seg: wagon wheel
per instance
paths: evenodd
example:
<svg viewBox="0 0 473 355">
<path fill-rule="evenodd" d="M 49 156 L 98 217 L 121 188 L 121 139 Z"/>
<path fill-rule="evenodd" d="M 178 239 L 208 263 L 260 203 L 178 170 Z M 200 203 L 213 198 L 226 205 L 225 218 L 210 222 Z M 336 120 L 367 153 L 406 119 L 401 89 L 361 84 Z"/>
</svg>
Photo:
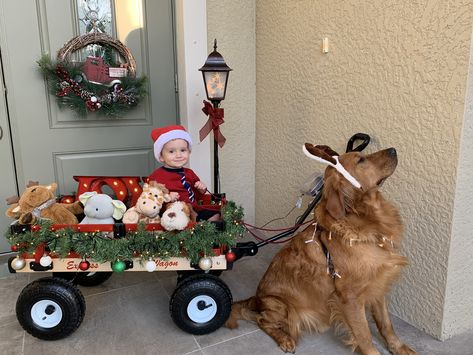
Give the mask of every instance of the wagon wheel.
<svg viewBox="0 0 473 355">
<path fill-rule="evenodd" d="M 18 298 L 16 305 L 16 310 L 17 318 L 20 324 L 27 332 L 36 337 L 43 340 L 55 340 L 65 338 L 76 330 L 81 323 L 85 314 L 86 307 L 84 298 L 81 292 L 71 283 L 63 279 L 47 277 L 37 280 L 29 284 L 23 289 Z"/>
<path fill-rule="evenodd" d="M 187 278 L 179 283 L 170 300 L 170 310 L 171 316 L 176 325 L 183 330 L 191 334 L 201 335 L 210 333 L 221 327 L 229 317 L 231 311 L 232 297 L 230 290 L 224 282 L 217 277 L 210 275 L 195 275 Z"/>
<path fill-rule="evenodd" d="M 118 40 L 104 33 L 91 33 L 88 34 L 77 36 L 68 41 L 57 53 L 57 58 L 58 62 L 65 61 L 70 54 L 88 45 L 92 44 L 109 45 L 118 51 L 118 52 L 126 61 L 130 78 L 136 78 L 136 62 L 130 50 Z"/>
<path fill-rule="evenodd" d="M 55 277 L 67 280 L 72 281 L 73 284 L 77 284 L 82 286 L 89 287 L 97 286 L 101 284 L 107 280 L 112 276 L 113 272 L 57 272 L 53 272 L 53 277 Z"/>
<path fill-rule="evenodd" d="M 177 271 L 177 284 L 181 283 L 184 280 L 191 276 L 198 275 L 207 274 L 213 275 L 218 277 L 222 274 L 224 270 L 211 270 L 207 271 L 201 270 L 184 270 L 182 271 Z"/>
</svg>

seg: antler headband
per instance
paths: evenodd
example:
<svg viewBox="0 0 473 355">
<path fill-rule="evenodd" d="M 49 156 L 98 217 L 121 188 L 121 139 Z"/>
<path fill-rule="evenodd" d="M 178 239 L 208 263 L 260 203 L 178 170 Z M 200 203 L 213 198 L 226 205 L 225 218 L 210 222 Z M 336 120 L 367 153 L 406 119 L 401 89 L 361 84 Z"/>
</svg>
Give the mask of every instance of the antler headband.
<svg viewBox="0 0 473 355">
<path fill-rule="evenodd" d="M 361 184 L 347 171 L 339 161 L 338 156 L 339 154 L 334 151 L 329 147 L 325 145 L 319 145 L 315 146 L 309 143 L 305 143 L 302 148 L 303 151 L 306 156 L 312 159 L 326 164 L 333 167 L 347 179 L 351 184 L 357 188 L 361 188 Z"/>
</svg>

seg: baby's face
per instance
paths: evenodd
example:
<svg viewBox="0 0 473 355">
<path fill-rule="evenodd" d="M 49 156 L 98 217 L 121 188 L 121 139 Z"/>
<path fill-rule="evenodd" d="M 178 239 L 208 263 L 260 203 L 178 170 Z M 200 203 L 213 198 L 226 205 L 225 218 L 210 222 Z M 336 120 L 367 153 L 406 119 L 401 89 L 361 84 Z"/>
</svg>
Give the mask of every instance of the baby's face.
<svg viewBox="0 0 473 355">
<path fill-rule="evenodd" d="M 187 162 L 190 155 L 190 151 L 188 146 L 188 142 L 182 139 L 176 139 L 166 143 L 163 147 L 159 160 L 162 163 L 167 167 L 172 168 L 180 168 L 184 166 Z"/>
</svg>

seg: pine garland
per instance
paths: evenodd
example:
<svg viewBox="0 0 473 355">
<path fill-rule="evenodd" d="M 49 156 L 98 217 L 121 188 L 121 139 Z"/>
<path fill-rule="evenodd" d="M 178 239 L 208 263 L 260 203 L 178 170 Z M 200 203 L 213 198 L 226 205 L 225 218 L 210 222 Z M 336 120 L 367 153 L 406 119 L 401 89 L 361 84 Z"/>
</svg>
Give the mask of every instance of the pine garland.
<svg viewBox="0 0 473 355">
<path fill-rule="evenodd" d="M 81 65 L 74 65 L 66 61 L 62 62 L 54 63 L 48 55 L 43 55 L 37 62 L 43 75 L 47 81 L 50 93 L 56 97 L 59 108 L 69 108 L 75 112 L 79 117 L 85 117 L 89 111 L 94 111 L 107 117 L 114 118 L 121 116 L 126 112 L 134 108 L 147 95 L 146 86 L 147 80 L 145 76 L 138 78 L 124 77 L 120 79 L 121 84 L 115 85 L 111 87 L 104 85 L 89 82 L 83 78 Z M 112 61 L 110 55 L 106 56 L 105 61 Z"/>
<path fill-rule="evenodd" d="M 237 237 L 243 236 L 244 228 L 241 223 L 243 216 L 243 209 L 230 200 L 222 209 L 222 214 L 225 225 L 224 231 L 218 231 L 213 223 L 206 221 L 199 222 L 193 228 L 180 231 L 165 232 L 159 231 L 151 232 L 145 230 L 145 224 L 140 224 L 137 232 L 129 232 L 124 238 L 112 239 L 104 237 L 102 232 L 92 233 L 77 232 L 70 229 L 64 229 L 52 231 L 50 222 L 42 219 L 39 223 L 42 228 L 38 231 L 30 230 L 23 233 L 13 233 L 8 229 L 5 236 L 12 246 L 15 245 L 19 254 L 25 253 L 32 254 L 40 244 L 45 243 L 52 254 L 65 259 L 71 251 L 78 254 L 83 258 L 87 258 L 99 263 L 112 262 L 119 260 L 129 260 L 140 256 L 144 262 L 151 258 L 160 258 L 165 259 L 185 256 L 193 263 L 197 263 L 203 255 L 214 256 L 213 248 L 223 246 L 235 246 Z"/>
</svg>

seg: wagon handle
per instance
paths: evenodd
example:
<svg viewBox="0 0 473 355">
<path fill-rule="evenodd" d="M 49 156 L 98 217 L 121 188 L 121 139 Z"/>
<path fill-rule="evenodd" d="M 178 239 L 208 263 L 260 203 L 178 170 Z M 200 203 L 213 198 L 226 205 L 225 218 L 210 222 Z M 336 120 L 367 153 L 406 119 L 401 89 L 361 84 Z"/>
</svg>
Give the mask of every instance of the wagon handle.
<svg viewBox="0 0 473 355">
<path fill-rule="evenodd" d="M 346 152 L 351 152 L 356 151 L 360 152 L 366 148 L 370 141 L 370 137 L 368 134 L 362 133 L 355 133 L 349 140 L 347 144 Z M 353 146 L 355 142 L 361 140 L 362 142 L 358 145 L 354 147 Z"/>
</svg>

